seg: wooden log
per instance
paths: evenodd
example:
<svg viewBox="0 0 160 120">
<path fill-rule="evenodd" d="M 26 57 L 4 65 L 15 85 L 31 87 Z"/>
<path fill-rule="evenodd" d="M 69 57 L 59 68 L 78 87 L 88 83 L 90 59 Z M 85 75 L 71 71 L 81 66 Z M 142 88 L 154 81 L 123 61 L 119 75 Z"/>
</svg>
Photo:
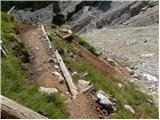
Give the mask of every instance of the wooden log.
<svg viewBox="0 0 160 120">
<path fill-rule="evenodd" d="M 55 51 L 54 49 L 54 53 L 56 57 L 56 58 L 58 61 L 58 63 L 61 69 L 66 81 L 68 87 L 71 93 L 73 98 L 75 98 L 76 97 L 78 93 L 77 88 L 73 82 L 73 81 L 67 68 L 64 63 L 62 58 L 56 49 Z M 43 25 L 41 25 L 42 30 L 44 34 L 44 35 L 48 41 L 49 47 L 50 48 L 52 48 L 52 46 L 48 37 L 46 33 Z"/>
<path fill-rule="evenodd" d="M 49 48 L 52 48 L 50 41 L 46 32 L 45 33 L 44 25 L 41 25 L 41 28 L 43 32 L 44 36 L 47 40 L 49 45 Z"/>
<path fill-rule="evenodd" d="M 14 119 L 12 118 L 23 119 L 48 119 L 48 118 L 40 114 L 39 114 L 36 112 L 22 105 L 21 105 L 18 103 L 8 98 L 1 95 L 1 112 L 2 118 L 6 118 L 10 119 L 8 118 L 12 119 L 10 118 Z"/>
<path fill-rule="evenodd" d="M 60 67 L 64 76 L 70 91 L 74 99 L 77 95 L 79 93 L 77 92 L 77 88 L 73 82 L 73 81 L 68 70 L 63 61 L 61 56 L 59 54 L 57 50 L 54 50 L 55 55 L 58 61 Z"/>
</svg>

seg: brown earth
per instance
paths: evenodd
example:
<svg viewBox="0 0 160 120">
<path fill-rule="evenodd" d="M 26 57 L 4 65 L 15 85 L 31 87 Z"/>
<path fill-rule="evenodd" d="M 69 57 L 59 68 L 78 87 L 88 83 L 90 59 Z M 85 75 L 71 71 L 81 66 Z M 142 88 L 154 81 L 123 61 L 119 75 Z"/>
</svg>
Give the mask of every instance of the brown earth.
<svg viewBox="0 0 160 120">
<path fill-rule="evenodd" d="M 61 84 L 60 84 L 57 76 L 51 73 L 57 70 L 52 66 L 56 65 L 52 62 L 53 63 L 48 62 L 48 59 L 51 58 L 52 58 L 50 54 L 51 54 L 51 50 L 47 48 L 41 39 L 42 35 L 43 35 L 41 29 L 37 27 L 25 24 L 21 26 L 19 30 L 21 34 L 25 37 L 25 39 L 27 42 L 28 43 L 32 58 L 32 66 L 31 70 L 35 77 L 34 77 L 33 81 L 37 81 L 39 82 L 41 86 L 48 88 L 52 88 L 53 87 L 57 88 L 60 93 L 67 94 L 65 93 L 69 90 L 68 89 L 65 83 Z"/>
<path fill-rule="evenodd" d="M 95 100 L 94 100 L 89 96 L 85 93 L 81 93 L 83 94 L 79 94 L 77 98 L 68 104 L 68 109 L 70 114 L 69 119 L 98 119 L 100 115 L 100 113 L 95 109 L 97 109 L 96 105 Z"/>
</svg>

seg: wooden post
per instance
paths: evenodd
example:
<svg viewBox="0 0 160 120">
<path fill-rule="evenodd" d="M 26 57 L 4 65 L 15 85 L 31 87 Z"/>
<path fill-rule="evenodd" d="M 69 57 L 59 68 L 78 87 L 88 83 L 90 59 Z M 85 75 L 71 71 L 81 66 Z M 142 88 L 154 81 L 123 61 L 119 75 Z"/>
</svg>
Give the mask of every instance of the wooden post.
<svg viewBox="0 0 160 120">
<path fill-rule="evenodd" d="M 22 105 L 21 105 L 18 103 L 8 98 L 1 95 L 1 117 L 3 118 L 14 119 L 12 118 L 23 119 L 48 119 L 48 118 L 40 114 L 39 114 L 36 112 Z"/>
</svg>

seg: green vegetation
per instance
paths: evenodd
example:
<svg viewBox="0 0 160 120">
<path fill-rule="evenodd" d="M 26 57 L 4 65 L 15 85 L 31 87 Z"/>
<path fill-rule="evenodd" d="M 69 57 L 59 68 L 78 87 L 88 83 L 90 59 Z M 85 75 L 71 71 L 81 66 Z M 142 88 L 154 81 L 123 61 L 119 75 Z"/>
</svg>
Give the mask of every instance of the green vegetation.
<svg viewBox="0 0 160 120">
<path fill-rule="evenodd" d="M 3 42 L 3 47 L 5 47 L 6 52 L 7 56 L 2 56 L 2 60 L 1 65 L 2 69 L 1 73 L 1 85 L 2 95 L 3 95 L 24 105 L 32 109 L 37 112 L 42 109 L 47 113 L 49 118 L 67 118 L 68 114 L 65 106 L 64 103 L 65 98 L 57 94 L 53 94 L 47 95 L 49 94 L 43 94 L 39 93 L 39 85 L 36 83 L 30 85 L 25 78 L 24 73 L 22 69 L 21 62 L 17 57 L 16 52 L 12 49 L 10 45 L 10 41 L 15 41 L 23 48 L 28 52 L 27 46 L 25 42 L 20 35 L 16 35 L 18 34 L 17 28 L 20 23 L 20 22 L 9 16 L 5 13 L 1 13 L 1 26 L 2 28 L 1 35 Z"/>
<path fill-rule="evenodd" d="M 85 42 L 87 41 L 83 39 L 76 34 L 73 34 L 74 40 L 76 41 L 85 48 L 89 51 L 95 55 L 97 55 L 96 50 L 97 49 L 92 46 L 87 42 Z"/>
<path fill-rule="evenodd" d="M 75 81 L 79 79 L 83 79 L 91 81 L 93 83 L 97 90 L 101 89 L 110 94 L 114 96 L 116 100 L 116 105 L 118 110 L 116 113 L 112 113 L 109 117 L 110 118 L 118 119 L 119 118 L 123 119 L 130 118 L 158 118 L 158 109 L 153 105 L 149 105 L 151 104 L 147 103 L 147 99 L 152 99 L 151 97 L 143 93 L 137 89 L 136 88 L 133 84 L 129 83 L 123 82 L 119 80 L 114 79 L 112 76 L 108 76 L 102 73 L 98 70 L 96 69 L 92 66 L 83 58 L 76 52 L 76 50 L 73 45 L 69 42 L 57 37 L 58 36 L 50 35 L 50 38 L 53 45 L 57 49 L 62 51 L 63 48 L 63 53 L 61 53 L 62 56 L 64 61 L 68 68 L 70 68 L 71 71 L 77 71 L 78 74 L 74 75 L 73 78 Z M 123 108 L 125 104 L 132 106 L 136 113 L 135 115 L 134 115 Z M 72 53 L 74 54 L 76 59 L 75 60 L 70 58 L 70 54 Z M 124 84 L 123 85 L 122 89 L 118 88 L 118 83 Z M 86 77 L 82 78 L 82 75 L 87 72 L 88 74 Z"/>
</svg>

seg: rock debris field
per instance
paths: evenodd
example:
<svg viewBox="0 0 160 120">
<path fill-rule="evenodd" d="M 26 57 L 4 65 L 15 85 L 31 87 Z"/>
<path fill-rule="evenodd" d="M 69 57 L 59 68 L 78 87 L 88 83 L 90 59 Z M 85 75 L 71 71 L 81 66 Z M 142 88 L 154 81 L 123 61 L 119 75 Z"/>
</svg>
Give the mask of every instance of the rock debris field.
<svg viewBox="0 0 160 120">
<path fill-rule="evenodd" d="M 158 101 L 158 82 L 159 78 L 158 69 L 158 37 L 158 25 L 151 25 L 153 26 L 140 27 L 136 27 L 116 29 L 109 29 L 105 28 L 86 33 L 82 35 L 81 36 L 85 38 L 91 44 L 95 47 L 97 48 L 97 50 L 110 57 L 118 63 L 128 71 L 130 75 L 132 75 L 130 81 L 134 83 L 144 91 L 148 90 L 147 91 L 150 95 L 155 96 Z"/>
</svg>

